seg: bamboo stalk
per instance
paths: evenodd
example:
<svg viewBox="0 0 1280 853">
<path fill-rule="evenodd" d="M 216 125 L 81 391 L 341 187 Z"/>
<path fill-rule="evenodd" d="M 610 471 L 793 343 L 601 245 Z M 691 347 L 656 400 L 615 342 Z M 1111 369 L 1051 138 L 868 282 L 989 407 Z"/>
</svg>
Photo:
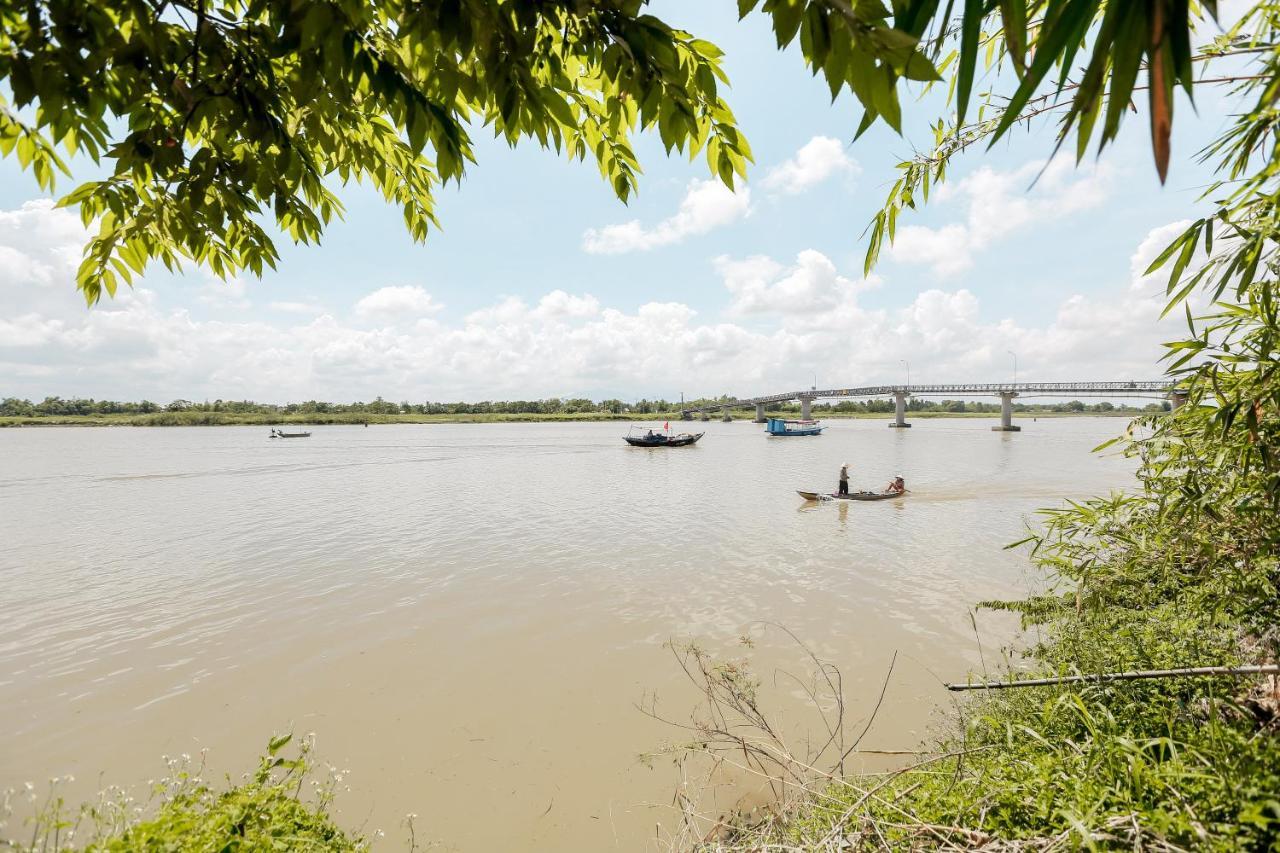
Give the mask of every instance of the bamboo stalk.
<svg viewBox="0 0 1280 853">
<path fill-rule="evenodd" d="M 1236 676 L 1262 674 L 1280 674 L 1280 664 L 1229 666 L 1215 666 L 1158 670 L 1148 670 L 1016 680 L 1000 682 L 946 683 L 947 689 L 953 691 L 984 689 L 998 689 L 1089 682 L 1123 681 L 1185 676 Z"/>
</svg>

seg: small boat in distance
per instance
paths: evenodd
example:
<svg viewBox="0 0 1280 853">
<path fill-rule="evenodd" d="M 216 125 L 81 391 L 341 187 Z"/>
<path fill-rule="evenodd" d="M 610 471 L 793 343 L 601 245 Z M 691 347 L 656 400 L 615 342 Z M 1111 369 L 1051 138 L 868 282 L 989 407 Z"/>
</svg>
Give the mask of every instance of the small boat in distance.
<svg viewBox="0 0 1280 853">
<path fill-rule="evenodd" d="M 778 418 L 768 418 L 766 431 L 769 436 L 813 436 L 820 435 L 824 427 L 813 420 L 789 420 Z"/>
<path fill-rule="evenodd" d="M 877 492 L 855 492 L 844 495 L 813 492 L 809 491 L 797 490 L 797 494 L 808 501 L 844 500 L 859 501 L 878 501 L 901 497 L 906 494 L 906 490 L 901 491 Z"/>
<path fill-rule="evenodd" d="M 659 431 L 649 428 L 639 433 L 640 428 L 633 426 L 629 434 L 623 438 L 629 445 L 639 447 L 676 447 L 695 444 L 705 433 L 684 433 L 672 434 L 666 431 Z"/>
<path fill-rule="evenodd" d="M 273 428 L 271 431 L 271 438 L 302 438 L 311 436 L 311 432 L 307 431 L 293 432 L 285 432 L 285 431 Z"/>
</svg>

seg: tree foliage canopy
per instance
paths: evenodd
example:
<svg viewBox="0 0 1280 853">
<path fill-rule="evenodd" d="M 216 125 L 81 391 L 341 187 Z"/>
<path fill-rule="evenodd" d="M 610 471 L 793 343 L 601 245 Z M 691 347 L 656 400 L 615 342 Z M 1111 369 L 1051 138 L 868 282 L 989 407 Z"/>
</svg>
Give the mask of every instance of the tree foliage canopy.
<svg viewBox="0 0 1280 853">
<path fill-rule="evenodd" d="M 16 155 L 46 189 L 65 167 L 58 150 L 114 162 L 112 176 L 80 186 L 62 200 L 99 225 L 78 279 L 90 303 L 157 260 L 170 267 L 187 257 L 223 275 L 243 268 L 259 274 L 279 258 L 261 219 L 268 216 L 294 241 L 313 242 L 341 208 L 333 182 L 368 181 L 403 212 L 409 233 L 421 241 L 435 221 L 433 193 L 438 183 L 461 179 L 474 157 L 470 132 L 483 125 L 512 144 L 527 138 L 580 159 L 590 155 L 623 201 L 634 191 L 639 167 L 628 139 L 635 128 L 656 129 L 668 149 L 705 153 L 710 169 L 731 185 L 751 155 L 718 88 L 725 82 L 718 48 L 641 13 L 641 0 L 556 0 L 411 2 L 348 0 L 124 0 L 109 2 L 0 1 L 0 78 L 12 91 L 14 108 L 0 110 L 0 152 Z"/>
<path fill-rule="evenodd" d="M 273 267 L 279 258 L 266 222 L 297 242 L 313 242 L 342 210 L 334 185 L 367 180 L 403 212 L 407 229 L 420 241 L 436 223 L 433 194 L 440 182 L 459 181 L 474 158 L 471 134 L 483 126 L 510 143 L 532 141 L 580 160 L 590 156 L 623 202 L 635 191 L 640 168 L 630 144 L 635 131 L 656 129 L 668 151 L 705 155 L 709 170 L 729 185 L 744 175 L 752 153 L 720 91 L 726 81 L 720 49 L 647 13 L 648 0 L 19 0 L 0 0 L 0 81 L 13 96 L 0 104 L 0 154 L 16 156 L 46 190 L 66 168 L 65 153 L 112 163 L 110 176 L 83 184 L 61 199 L 97 227 L 77 279 L 90 304 L 158 261 L 171 268 L 187 258 L 225 275 Z M 1153 144 L 1161 176 L 1167 169 L 1173 86 L 1192 87 L 1191 26 L 1199 9 L 1186 0 L 738 0 L 739 13 L 770 15 L 779 48 L 797 42 L 808 65 L 825 79 L 834 98 L 847 88 L 864 111 L 859 133 L 880 119 L 901 130 L 903 81 L 933 84 L 949 71 L 958 127 L 972 111 L 980 64 L 1012 69 L 1010 93 L 982 96 L 1005 104 L 991 136 L 999 138 L 1043 92 L 1072 93 L 1061 132 L 1078 131 L 1081 153 L 1095 130 L 1102 144 L 1114 137 L 1144 69 L 1151 104 Z M 1070 76 L 1078 60 L 1087 62 L 1079 79 Z"/>
</svg>

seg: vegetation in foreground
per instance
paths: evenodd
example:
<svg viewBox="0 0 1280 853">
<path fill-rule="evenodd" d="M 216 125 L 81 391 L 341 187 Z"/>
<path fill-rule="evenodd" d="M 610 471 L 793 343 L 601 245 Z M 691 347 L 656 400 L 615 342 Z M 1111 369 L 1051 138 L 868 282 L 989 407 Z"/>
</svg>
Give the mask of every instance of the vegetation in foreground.
<svg viewBox="0 0 1280 853">
<path fill-rule="evenodd" d="M 204 764 L 194 765 L 189 755 L 166 760 L 167 774 L 153 785 L 148 802 L 140 804 L 120 789 L 106 789 L 96 801 L 70 810 L 58 793 L 59 780 L 54 780 L 47 795 L 38 793 L 32 788 L 6 792 L 0 808 L 0 849 L 32 853 L 75 849 L 104 853 L 131 853 L 135 851 L 232 851 L 236 850 L 355 851 L 368 849 L 368 839 L 344 832 L 327 813 L 343 775 L 331 767 L 327 776 L 314 779 L 311 738 L 304 738 L 289 752 L 292 734 L 272 738 L 256 769 L 239 784 L 215 787 L 203 779 Z M 30 815 L 17 826 L 8 826 L 17 797 Z M 412 818 L 408 820 L 410 847 L 414 848 Z"/>
</svg>

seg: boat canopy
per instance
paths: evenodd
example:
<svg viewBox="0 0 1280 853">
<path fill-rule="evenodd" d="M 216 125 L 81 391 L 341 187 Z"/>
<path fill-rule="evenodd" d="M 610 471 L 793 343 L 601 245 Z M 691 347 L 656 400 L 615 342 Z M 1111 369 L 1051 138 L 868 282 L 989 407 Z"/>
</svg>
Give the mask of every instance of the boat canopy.
<svg viewBox="0 0 1280 853">
<path fill-rule="evenodd" d="M 824 428 L 815 420 L 791 420 L 779 418 L 768 418 L 766 432 L 771 435 L 780 436 L 794 436 L 819 435 Z"/>
</svg>

